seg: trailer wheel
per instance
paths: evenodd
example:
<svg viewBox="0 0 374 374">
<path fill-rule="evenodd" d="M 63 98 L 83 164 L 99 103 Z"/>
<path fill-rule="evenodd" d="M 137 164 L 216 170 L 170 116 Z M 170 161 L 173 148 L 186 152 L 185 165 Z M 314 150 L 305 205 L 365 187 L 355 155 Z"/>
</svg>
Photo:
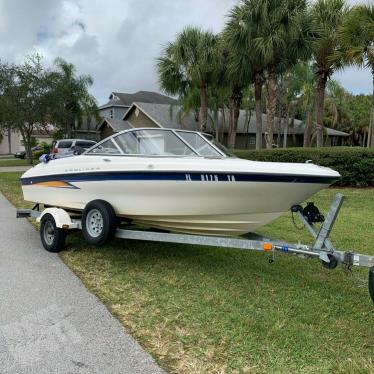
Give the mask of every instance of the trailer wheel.
<svg viewBox="0 0 374 374">
<path fill-rule="evenodd" d="M 330 262 L 326 262 L 322 260 L 321 262 L 323 267 L 329 270 L 332 270 L 336 268 L 338 264 L 338 262 L 336 258 L 331 254 L 327 254 L 328 258 L 329 258 Z"/>
<path fill-rule="evenodd" d="M 117 226 L 117 219 L 113 207 L 108 202 L 101 200 L 95 200 L 88 203 L 83 211 L 82 220 L 82 229 L 83 235 L 87 243 L 100 246 L 111 240 L 114 236 Z"/>
<path fill-rule="evenodd" d="M 48 213 L 43 216 L 41 222 L 40 231 L 40 235 L 43 246 L 47 251 L 55 253 L 60 252 L 63 248 L 65 244 L 66 234 L 66 230 L 56 227 L 56 222 L 52 215 Z"/>
</svg>

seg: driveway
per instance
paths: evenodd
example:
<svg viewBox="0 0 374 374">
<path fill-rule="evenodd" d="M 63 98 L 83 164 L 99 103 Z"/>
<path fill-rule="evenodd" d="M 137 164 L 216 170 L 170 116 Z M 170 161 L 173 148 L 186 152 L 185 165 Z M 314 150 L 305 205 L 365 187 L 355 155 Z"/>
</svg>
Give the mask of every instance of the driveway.
<svg viewBox="0 0 374 374">
<path fill-rule="evenodd" d="M 0 352 L 0 374 L 25 373 L 29 374 L 66 373 L 119 373 L 123 374 L 140 373 L 164 373 L 153 360 L 125 330 L 100 301 L 86 289 L 79 279 L 67 268 L 56 254 L 51 254 L 42 249 L 37 231 L 24 219 L 15 219 L 15 209 L 0 193 Z"/>
</svg>

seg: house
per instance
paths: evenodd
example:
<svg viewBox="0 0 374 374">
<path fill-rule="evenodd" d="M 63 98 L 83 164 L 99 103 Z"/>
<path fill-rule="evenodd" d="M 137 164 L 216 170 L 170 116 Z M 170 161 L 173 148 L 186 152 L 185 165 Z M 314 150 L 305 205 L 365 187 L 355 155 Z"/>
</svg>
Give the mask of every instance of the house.
<svg viewBox="0 0 374 374">
<path fill-rule="evenodd" d="M 176 105 L 138 102 L 134 102 L 129 108 L 124 115 L 122 121 L 118 119 L 104 118 L 98 128 L 100 140 L 115 133 L 129 128 L 150 127 L 161 127 L 191 130 L 199 130 L 198 116 L 192 111 L 187 113 L 183 113 L 180 106 Z M 236 148 L 240 149 L 251 148 L 255 148 L 256 138 L 256 119 L 254 113 L 249 114 L 246 110 L 241 110 L 239 116 L 236 141 Z M 209 112 L 209 116 L 207 126 L 207 132 L 214 134 L 218 131 L 220 140 L 225 144 L 227 140 L 228 128 L 228 110 L 224 114 Z M 289 126 L 287 142 L 288 146 L 303 146 L 304 122 L 294 119 L 293 124 Z M 332 146 L 345 144 L 346 139 L 348 139 L 349 134 L 329 128 L 325 128 L 327 137 L 326 144 Z M 266 120 L 266 114 L 263 114 L 262 120 L 263 146 L 265 148 Z M 274 131 L 274 142 L 276 145 L 278 134 L 276 128 Z M 281 129 L 280 140 L 283 141 L 283 129 Z M 223 114 L 226 120 L 223 122 Z M 277 123 L 277 117 L 274 122 Z"/>
<path fill-rule="evenodd" d="M 12 154 L 22 150 L 24 150 L 24 148 L 21 141 L 21 138 L 17 132 L 13 131 L 5 131 L 4 133 L 0 134 L 0 155 Z"/>
<path fill-rule="evenodd" d="M 168 105 L 176 104 L 176 100 L 174 99 L 156 92 L 144 91 L 139 91 L 132 94 L 126 93 L 112 92 L 109 97 L 109 101 L 105 104 L 99 107 L 99 113 L 100 117 L 105 118 L 115 119 L 122 120 L 124 115 L 134 102 L 150 103 L 157 104 L 170 104 Z"/>
<path fill-rule="evenodd" d="M 5 131 L 0 137 L 0 155 L 13 154 L 17 152 L 25 150 L 23 143 L 21 135 L 16 131 L 11 131 Z M 47 125 L 45 130 L 37 129 L 35 126 L 31 136 L 33 137 L 37 145 L 44 142 L 50 144 L 53 140 L 53 136 L 57 129 L 52 125 Z"/>
</svg>

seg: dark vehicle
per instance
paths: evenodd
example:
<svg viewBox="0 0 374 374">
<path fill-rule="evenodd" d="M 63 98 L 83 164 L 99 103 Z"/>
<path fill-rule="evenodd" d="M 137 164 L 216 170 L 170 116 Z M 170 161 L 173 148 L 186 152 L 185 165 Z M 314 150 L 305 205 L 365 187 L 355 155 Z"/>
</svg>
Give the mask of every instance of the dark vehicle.
<svg viewBox="0 0 374 374">
<path fill-rule="evenodd" d="M 23 151 L 19 151 L 14 154 L 15 159 L 16 158 L 25 159 L 26 155 L 26 151 L 24 149 Z M 34 146 L 36 147 L 32 147 L 31 149 L 32 153 L 33 151 L 37 151 L 42 150 L 42 147 L 40 146 Z"/>
</svg>

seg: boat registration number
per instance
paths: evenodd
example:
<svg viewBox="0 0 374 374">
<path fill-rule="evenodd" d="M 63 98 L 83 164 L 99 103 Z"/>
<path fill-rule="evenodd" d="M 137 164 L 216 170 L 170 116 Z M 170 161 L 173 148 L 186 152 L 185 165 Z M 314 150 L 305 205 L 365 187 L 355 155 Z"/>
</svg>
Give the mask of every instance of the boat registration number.
<svg viewBox="0 0 374 374">
<path fill-rule="evenodd" d="M 227 174 L 227 175 L 207 174 L 200 174 L 200 180 L 206 182 L 213 182 L 224 181 L 235 182 L 235 177 L 236 176 Z M 186 181 L 191 181 L 196 180 L 194 175 L 195 178 L 192 178 L 191 174 L 185 174 Z"/>
</svg>

